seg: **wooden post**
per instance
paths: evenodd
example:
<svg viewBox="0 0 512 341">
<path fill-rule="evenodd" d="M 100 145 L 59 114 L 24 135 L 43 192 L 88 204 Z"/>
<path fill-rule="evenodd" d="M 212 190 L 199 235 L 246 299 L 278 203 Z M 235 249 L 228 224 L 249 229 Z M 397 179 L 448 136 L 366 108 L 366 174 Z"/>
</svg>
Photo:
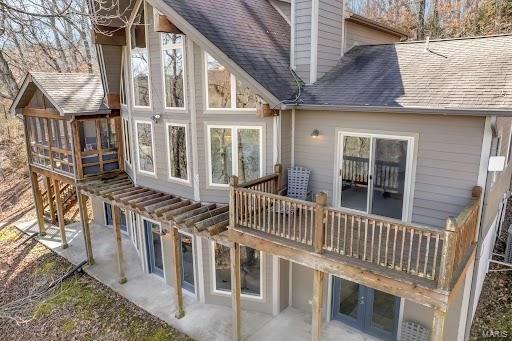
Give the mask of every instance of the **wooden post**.
<svg viewBox="0 0 512 341">
<path fill-rule="evenodd" d="M 52 188 L 51 180 L 49 176 L 45 176 L 44 179 L 48 201 L 48 205 L 50 214 L 50 220 L 53 225 L 57 224 L 55 219 L 56 215 L 55 205 L 53 199 L 52 199 L 54 192 Z M 55 194 L 56 196 L 56 191 Z"/>
<path fill-rule="evenodd" d="M 319 253 L 323 253 L 323 246 L 325 237 L 324 220 L 324 214 L 325 208 L 327 201 L 327 196 L 325 192 L 319 192 L 316 196 L 315 219 L 314 245 L 315 252 Z"/>
<path fill-rule="evenodd" d="M 274 167 L 274 173 L 278 175 L 277 177 L 277 181 L 275 185 L 276 187 L 274 190 L 274 194 L 278 194 L 281 190 L 283 185 L 282 184 L 282 165 L 280 164 L 275 164 Z"/>
<path fill-rule="evenodd" d="M 36 213 L 39 230 L 39 236 L 46 236 L 46 228 L 44 220 L 43 211 L 43 204 L 41 191 L 39 186 L 38 177 L 37 173 L 33 171 L 30 171 L 31 180 L 33 191 L 35 203 Z"/>
<path fill-rule="evenodd" d="M 83 234 L 84 238 L 86 252 L 87 256 L 87 260 L 89 265 L 94 265 L 94 260 L 93 256 L 91 239 L 89 225 L 88 220 L 88 216 L 86 202 L 87 199 L 85 195 L 83 195 L 78 187 L 76 188 L 78 204 L 79 208 Z"/>
<path fill-rule="evenodd" d="M 60 190 L 60 183 L 58 179 L 57 178 L 53 178 L 53 185 L 55 193 L 55 199 L 57 211 L 58 221 L 61 237 L 61 244 L 63 249 L 66 249 L 68 247 L 65 229 L 65 222 L 64 218 L 63 205 Z"/>
<path fill-rule="evenodd" d="M 170 229 L 172 252 L 172 265 L 174 273 L 175 282 L 174 284 L 176 304 L 176 311 L 175 316 L 178 320 L 185 316 L 184 303 L 183 299 L 182 284 L 182 275 L 181 260 L 180 243 L 179 234 L 177 229 L 171 226 Z"/>
<path fill-rule="evenodd" d="M 120 209 L 117 205 L 112 205 L 112 220 L 116 243 L 116 256 L 118 275 L 119 279 L 119 283 L 122 284 L 126 283 L 127 281 L 124 268 L 124 257 L 122 243 L 122 238 L 120 226 Z"/>
<path fill-rule="evenodd" d="M 232 324 L 233 340 L 238 341 L 242 339 L 241 330 L 241 313 L 240 300 L 241 290 L 240 267 L 240 244 L 236 243 L 233 243 L 230 248 L 231 272 L 232 305 L 233 315 Z"/>
<path fill-rule="evenodd" d="M 446 222 L 446 225 L 444 233 L 445 237 L 444 238 L 443 248 L 440 263 L 440 267 L 438 284 L 438 288 L 449 291 L 453 274 L 454 266 L 455 253 L 456 231 L 456 219 L 452 217 L 449 217 Z"/>
<path fill-rule="evenodd" d="M 230 179 L 230 187 L 229 208 L 229 227 L 233 228 L 236 227 L 236 201 L 235 192 L 236 188 L 238 185 L 238 177 L 236 176 L 231 176 Z"/>
<path fill-rule="evenodd" d="M 73 120 L 71 126 L 72 134 L 73 152 L 74 150 L 75 166 L 76 168 L 75 173 L 78 179 L 82 179 L 83 177 L 83 169 L 82 164 L 81 149 L 79 133 L 79 121 L 75 120 Z"/>
<path fill-rule="evenodd" d="M 446 312 L 441 310 L 441 309 L 435 307 L 433 310 L 433 319 L 432 338 L 430 339 L 437 341 L 443 341 L 444 339 L 444 327 L 446 319 Z"/>
<path fill-rule="evenodd" d="M 312 313 L 312 341 L 318 341 L 320 340 L 322 321 L 322 307 L 323 301 L 324 279 L 324 272 L 318 270 L 314 270 L 313 285 Z"/>
</svg>

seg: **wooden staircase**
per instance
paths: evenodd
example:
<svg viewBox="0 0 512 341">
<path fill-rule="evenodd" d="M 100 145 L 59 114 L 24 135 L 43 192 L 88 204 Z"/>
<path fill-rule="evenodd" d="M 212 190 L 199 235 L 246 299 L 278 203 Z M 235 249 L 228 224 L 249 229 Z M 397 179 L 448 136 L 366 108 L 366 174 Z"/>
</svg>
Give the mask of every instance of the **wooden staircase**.
<svg viewBox="0 0 512 341">
<path fill-rule="evenodd" d="M 60 190 L 60 194 L 62 199 L 63 207 L 63 213 L 66 214 L 73 206 L 77 200 L 75 187 L 68 184 L 62 184 Z M 42 195 L 44 214 L 46 218 L 53 222 L 57 221 L 57 216 L 56 209 L 53 209 L 53 218 L 52 215 L 52 210 L 49 199 L 48 192 L 43 190 Z M 53 184 L 50 186 L 52 194 L 51 199 L 55 208 L 55 190 Z"/>
</svg>

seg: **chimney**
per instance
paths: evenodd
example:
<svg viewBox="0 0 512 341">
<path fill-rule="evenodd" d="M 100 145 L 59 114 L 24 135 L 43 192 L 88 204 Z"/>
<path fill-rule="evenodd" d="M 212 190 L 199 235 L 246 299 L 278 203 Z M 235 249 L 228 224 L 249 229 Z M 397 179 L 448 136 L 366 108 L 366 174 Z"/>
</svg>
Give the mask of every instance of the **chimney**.
<svg viewBox="0 0 512 341">
<path fill-rule="evenodd" d="M 291 20 L 292 32 L 291 36 L 292 42 L 291 64 L 295 71 L 306 84 L 312 84 L 337 64 L 343 53 L 343 28 L 344 0 L 292 0 L 291 9 L 292 16 Z"/>
</svg>

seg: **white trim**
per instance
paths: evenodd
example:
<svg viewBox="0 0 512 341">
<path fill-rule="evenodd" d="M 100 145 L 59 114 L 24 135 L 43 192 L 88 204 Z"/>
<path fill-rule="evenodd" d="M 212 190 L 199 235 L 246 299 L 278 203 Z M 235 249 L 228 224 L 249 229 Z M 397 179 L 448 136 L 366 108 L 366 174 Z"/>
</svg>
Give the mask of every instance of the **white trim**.
<svg viewBox="0 0 512 341">
<path fill-rule="evenodd" d="M 265 259 L 265 255 L 262 251 L 254 249 L 256 251 L 260 253 L 260 295 L 254 295 L 241 293 L 240 296 L 245 299 L 249 301 L 255 301 L 260 302 L 265 301 L 265 292 L 264 288 L 266 267 L 264 259 Z M 210 243 L 210 252 L 212 280 L 211 287 L 211 294 L 213 295 L 231 297 L 232 293 L 232 290 L 218 290 L 216 287 L 216 279 L 215 256 L 215 246 L 216 242 L 212 240 Z M 227 246 L 219 243 L 221 245 L 230 249 Z M 239 245 L 242 247 L 243 245 Z"/>
<path fill-rule="evenodd" d="M 142 49 L 145 50 L 147 56 L 148 76 L 149 106 L 145 106 L 135 105 L 135 91 L 133 79 L 132 51 L 131 40 L 131 27 L 136 16 L 140 8 L 140 3 L 137 4 L 132 11 L 132 14 L 129 22 L 127 34 L 128 34 L 128 41 L 129 61 L 129 80 L 131 91 L 131 99 L 130 104 L 132 108 L 142 110 L 152 110 L 153 106 L 152 96 L 151 75 L 151 59 L 149 51 L 149 41 L 148 37 L 149 33 L 148 27 L 150 27 L 148 20 L 147 9 L 146 2 L 143 3 L 144 9 L 144 24 L 146 27 L 145 32 L 145 41 L 146 47 Z M 143 48 L 136 48 L 133 50 L 138 50 Z"/>
<path fill-rule="evenodd" d="M 344 0 L 342 0 L 342 6 L 341 13 L 342 17 L 341 34 L 341 57 L 343 57 L 345 52 L 346 32 L 346 26 L 345 15 L 346 1 Z"/>
<path fill-rule="evenodd" d="M 291 261 L 289 261 L 289 273 L 288 278 L 289 288 L 288 306 L 291 307 L 293 306 L 293 272 L 292 268 L 293 266 L 293 262 Z"/>
<path fill-rule="evenodd" d="M 296 121 L 295 113 L 295 109 L 292 109 L 291 118 L 292 122 L 291 133 L 291 167 L 294 167 L 295 165 L 295 124 L 296 126 L 295 119 Z M 291 0 L 294 1 L 296 0 Z"/>
<path fill-rule="evenodd" d="M 163 235 L 162 234 L 162 224 L 159 222 L 155 220 L 143 216 L 139 216 L 141 217 L 142 230 L 144 237 L 144 243 L 145 247 L 149 242 L 152 242 L 147 240 L 147 235 L 144 226 L 144 220 L 145 220 L 154 224 L 158 225 L 160 230 L 160 242 L 162 247 L 161 251 L 162 255 L 162 267 L 163 277 L 156 275 L 158 274 L 151 273 L 151 270 L 148 263 L 149 263 L 148 250 L 146 246 L 144 250 L 147 269 L 148 269 L 148 273 L 153 275 L 158 278 L 163 279 L 167 284 L 166 267 L 167 269 L 166 259 L 163 247 L 163 245 L 165 245 L 164 241 L 162 239 Z"/>
<path fill-rule="evenodd" d="M 200 201 L 200 179 L 198 165 L 199 160 L 198 152 L 197 119 L 195 89 L 194 57 L 193 42 L 186 44 L 187 54 L 190 58 L 191 62 L 187 63 L 188 67 L 188 77 L 190 77 L 188 84 L 189 97 L 192 99 L 189 103 L 190 116 L 191 132 L 191 142 L 192 168 L 192 179 L 194 194 L 194 201 Z"/>
<path fill-rule="evenodd" d="M 273 316 L 277 316 L 280 311 L 280 259 L 277 255 L 272 255 L 272 308 L 272 312 Z"/>
<path fill-rule="evenodd" d="M 165 128 L 165 135 L 167 154 L 168 180 L 174 182 L 182 184 L 191 185 L 190 180 L 190 148 L 188 138 L 189 138 L 188 133 L 189 128 L 188 124 L 182 123 L 178 123 L 174 121 L 166 121 Z M 179 127 L 183 127 L 185 130 L 185 146 L 186 150 L 187 170 L 187 174 L 186 179 L 179 178 L 171 176 L 171 168 L 170 151 L 169 128 L 172 126 Z"/>
<path fill-rule="evenodd" d="M 132 168 L 133 158 L 132 149 L 131 143 L 127 143 L 131 141 L 133 136 L 131 135 L 130 126 L 130 122 L 128 118 L 124 117 L 122 117 L 123 126 L 122 127 L 123 131 L 124 153 L 125 153 L 124 158 L 126 164 L 130 168 Z"/>
<path fill-rule="evenodd" d="M 506 162 L 507 168 L 510 163 L 510 157 L 512 145 L 512 122 L 510 122 L 509 127 L 509 134 L 507 150 L 506 155 Z"/>
<path fill-rule="evenodd" d="M 291 21 L 290 20 L 281 9 L 277 6 L 275 4 L 273 1 L 269 1 L 269 2 L 272 6 L 283 18 L 288 24 L 289 25 L 291 25 Z"/>
<path fill-rule="evenodd" d="M 280 117 L 282 116 L 274 116 L 273 119 L 273 132 L 272 130 L 273 136 L 272 155 L 273 163 L 274 165 L 279 163 L 281 162 L 280 147 L 281 143 L 280 138 L 281 137 L 280 130 L 280 122 L 281 124 Z"/>
<path fill-rule="evenodd" d="M 501 152 L 503 140 L 502 132 L 501 129 L 498 133 L 498 134 L 496 137 L 496 155 L 494 156 L 501 156 Z M 498 176 L 498 172 L 496 171 L 494 171 L 492 177 L 491 188 L 496 184 Z"/>
<path fill-rule="evenodd" d="M 328 278 L 327 298 L 326 311 L 326 321 L 327 323 L 331 321 L 331 317 L 332 313 L 331 314 L 332 305 L 333 285 L 332 286 L 333 280 L 333 275 L 329 273 L 327 278 Z"/>
<path fill-rule="evenodd" d="M 405 298 L 401 297 L 399 297 L 400 301 L 399 312 L 398 321 L 397 336 L 397 340 L 401 340 L 401 326 L 403 322 L 405 307 Z"/>
<path fill-rule="evenodd" d="M 338 171 L 342 169 L 343 153 L 343 136 L 354 136 L 367 137 L 373 140 L 377 138 L 404 140 L 408 142 L 406 170 L 405 179 L 404 194 L 402 210 L 402 221 L 407 222 L 411 222 L 412 215 L 416 167 L 417 149 L 419 134 L 415 133 L 396 132 L 354 129 L 336 128 L 336 141 L 334 171 L 333 199 L 334 197 L 333 205 L 336 207 L 341 207 L 340 199 L 338 194 L 341 190 L 341 179 Z M 370 205 L 370 195 L 368 195 L 367 209 L 364 213 L 368 213 Z M 361 211 L 344 207 L 342 208 L 346 210 L 361 213 Z M 373 142 L 370 145 L 370 158 L 372 154 Z M 367 191 L 371 193 L 371 187 Z M 373 159 L 368 161 L 373 163 Z"/>
<path fill-rule="evenodd" d="M 296 69 L 295 60 L 295 28 L 296 22 L 295 11 L 296 3 L 295 5 L 296 0 L 291 0 L 291 4 L 290 6 L 291 10 L 290 15 L 290 67 L 294 70 Z"/>
<path fill-rule="evenodd" d="M 256 107 L 252 108 L 238 108 L 236 105 L 236 96 L 237 92 L 236 87 L 236 76 L 215 58 L 210 54 L 206 51 L 203 51 L 203 65 L 204 73 L 203 82 L 205 98 L 204 108 L 205 114 L 211 113 L 220 114 L 235 114 L 240 113 L 249 114 L 253 114 L 257 111 Z M 226 71 L 230 73 L 230 106 L 225 108 L 209 108 L 209 99 L 208 76 L 208 56 L 215 60 L 218 64 L 224 67 Z M 255 97 L 257 95 L 254 93 Z"/>
<path fill-rule="evenodd" d="M 310 61 L 310 67 L 309 84 L 315 83 L 317 79 L 317 74 L 318 52 L 318 32 L 319 0 L 312 0 L 311 7 L 312 5 L 311 16 L 311 24 Z"/>
<path fill-rule="evenodd" d="M 188 56 L 186 51 L 186 47 L 188 43 L 186 40 L 186 36 L 181 34 L 176 34 L 182 37 L 182 43 L 174 44 L 169 44 L 164 47 L 163 40 L 164 34 L 171 34 L 167 33 L 159 32 L 159 44 L 161 60 L 161 65 L 160 65 L 162 81 L 162 96 L 163 108 L 165 112 L 178 113 L 186 113 L 188 108 L 187 80 L 187 75 L 188 71 L 187 68 Z M 182 52 L 182 70 L 184 105 L 183 107 L 168 107 L 166 100 L 166 90 L 165 67 L 165 60 L 164 51 L 171 50 L 175 50 L 180 48 Z"/>
<path fill-rule="evenodd" d="M 207 161 L 206 168 L 208 175 L 208 188 L 229 189 L 229 184 L 221 184 L 213 183 L 212 174 L 211 136 L 210 132 L 211 128 L 220 128 L 231 129 L 232 139 L 231 143 L 232 153 L 232 175 L 238 175 L 238 138 L 237 129 L 258 129 L 260 132 L 260 177 L 263 176 L 266 165 L 265 152 L 264 154 L 265 147 L 265 125 L 261 123 L 246 123 L 243 125 L 219 124 L 210 124 L 205 121 L 206 135 Z"/>
<path fill-rule="evenodd" d="M 155 147 L 154 133 L 153 122 L 149 120 L 136 120 L 138 119 L 134 120 L 135 126 L 135 128 L 136 148 L 135 148 L 137 160 L 137 172 L 142 173 L 140 174 L 148 175 L 156 177 L 156 164 L 155 151 L 154 147 Z M 151 128 L 152 153 L 153 161 L 153 172 L 145 171 L 147 170 L 141 170 L 140 165 L 139 149 L 138 126 L 139 123 L 146 124 L 150 124 Z"/>
<path fill-rule="evenodd" d="M 205 289 L 204 284 L 205 278 L 204 274 L 206 269 L 204 268 L 203 255 L 203 250 L 202 237 L 197 236 L 196 240 L 197 250 L 196 255 L 197 253 L 197 264 L 198 270 L 197 268 L 198 280 L 198 290 L 197 290 L 200 303 L 206 304 L 205 292 Z"/>
</svg>

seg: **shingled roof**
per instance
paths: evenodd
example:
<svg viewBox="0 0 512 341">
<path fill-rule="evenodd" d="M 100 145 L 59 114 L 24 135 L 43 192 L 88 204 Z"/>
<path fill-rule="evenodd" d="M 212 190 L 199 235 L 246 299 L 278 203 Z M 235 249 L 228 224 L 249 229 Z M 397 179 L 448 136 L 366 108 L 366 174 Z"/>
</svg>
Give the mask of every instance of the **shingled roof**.
<svg viewBox="0 0 512 341">
<path fill-rule="evenodd" d="M 336 67 L 313 85 L 306 86 L 301 98 L 304 105 L 313 105 L 367 107 L 416 108 L 467 110 L 505 110 L 512 111 L 512 35 L 432 41 L 427 44 L 423 42 L 399 43 L 383 45 L 359 46 L 352 49 L 344 56 Z"/>
<path fill-rule="evenodd" d="M 285 20 L 267 0 L 230 0 L 216 1 L 194 0 L 162 0 L 203 35 L 260 84 L 280 100 L 291 98 L 297 90 L 295 81 L 289 69 L 290 61 L 290 27 Z"/>
<path fill-rule="evenodd" d="M 26 77 L 21 90 L 18 96 L 13 103 L 13 107 L 18 107 L 26 105 L 26 102 L 31 98 L 36 87 L 40 89 L 48 98 L 49 100 L 62 115 L 75 115 L 97 113 L 104 113 L 109 111 L 104 102 L 104 92 L 101 79 L 99 75 L 84 73 L 58 73 L 36 72 L 29 72 Z"/>
</svg>

